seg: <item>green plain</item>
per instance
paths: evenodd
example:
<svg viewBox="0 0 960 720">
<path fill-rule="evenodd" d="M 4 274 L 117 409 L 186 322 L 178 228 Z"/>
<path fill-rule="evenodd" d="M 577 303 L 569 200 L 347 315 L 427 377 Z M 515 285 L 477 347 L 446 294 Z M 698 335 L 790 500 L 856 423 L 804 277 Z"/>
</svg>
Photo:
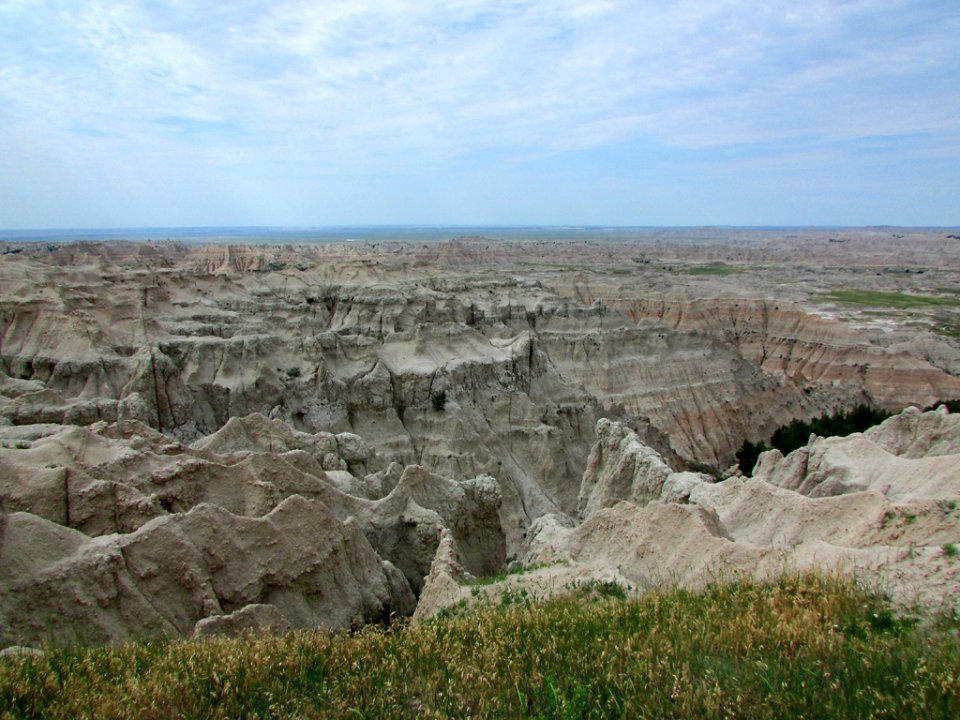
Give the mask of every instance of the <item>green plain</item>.
<svg viewBox="0 0 960 720">
<path fill-rule="evenodd" d="M 960 307 L 960 297 L 946 297 L 931 295 L 924 295 L 848 289 L 849 290 L 836 290 L 820 295 L 817 299 L 828 302 L 869 307 L 889 307 L 901 309 L 932 307 Z"/>
<path fill-rule="evenodd" d="M 724 264 L 712 264 L 708 265 L 704 265 L 690 266 L 682 268 L 682 272 L 691 275 L 728 275 L 742 272 L 741 268 Z"/>
</svg>

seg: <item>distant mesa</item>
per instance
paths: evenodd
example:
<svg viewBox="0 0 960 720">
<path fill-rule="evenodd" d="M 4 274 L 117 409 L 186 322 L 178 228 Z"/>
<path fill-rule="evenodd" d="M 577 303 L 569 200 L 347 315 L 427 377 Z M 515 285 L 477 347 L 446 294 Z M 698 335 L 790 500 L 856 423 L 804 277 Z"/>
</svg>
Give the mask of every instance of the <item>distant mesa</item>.
<svg viewBox="0 0 960 720">
<path fill-rule="evenodd" d="M 487 243 L 492 242 L 492 239 L 486 236 L 480 235 L 466 235 L 453 238 L 452 242 L 457 243 Z"/>
</svg>

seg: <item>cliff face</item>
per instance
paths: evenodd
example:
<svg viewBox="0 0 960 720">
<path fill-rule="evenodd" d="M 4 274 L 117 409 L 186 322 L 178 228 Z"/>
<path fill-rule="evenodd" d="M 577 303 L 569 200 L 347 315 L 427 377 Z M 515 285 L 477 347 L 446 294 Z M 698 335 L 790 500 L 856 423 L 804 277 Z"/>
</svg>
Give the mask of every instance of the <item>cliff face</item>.
<svg viewBox="0 0 960 720">
<path fill-rule="evenodd" d="M 231 419 L 223 429 L 188 448 L 135 421 L 77 426 L 25 426 L 1 432 L 6 446 L 0 449 L 0 644 L 103 643 L 157 635 L 187 635 L 200 627 L 234 626 L 248 616 L 263 616 L 282 627 L 348 628 L 353 624 L 411 614 L 444 530 L 449 531 L 469 572 L 483 576 L 497 572 L 505 563 L 505 538 L 498 515 L 503 499 L 496 479 L 484 475 L 456 482 L 415 466 L 390 465 L 382 471 L 359 474 L 377 464 L 374 452 L 356 434 L 299 433 L 280 421 L 255 415 Z"/>
<path fill-rule="evenodd" d="M 42 626 L 89 628 L 91 642 L 132 638 L 139 624 L 153 634 L 230 631 L 258 622 L 281 628 L 328 624 L 339 627 L 413 609 L 417 596 L 429 592 L 431 566 L 462 578 L 497 573 L 508 561 L 571 562 L 568 580 L 607 579 L 647 588 L 668 555 L 680 575 L 700 583 L 717 560 L 766 569 L 783 565 L 777 532 L 761 515 L 737 521 L 751 506 L 792 508 L 783 531 L 808 543 L 789 551 L 801 566 L 843 533 L 838 525 L 816 539 L 796 525 L 816 507 L 795 489 L 869 490 L 849 468 L 872 463 L 826 443 L 819 476 L 806 471 L 819 446 L 770 470 L 770 482 L 731 480 L 721 486 L 688 469 L 701 462 L 724 468 L 745 438 L 760 439 L 785 422 L 867 400 L 887 407 L 960 396 L 960 381 L 914 355 L 869 343 L 846 324 L 809 313 L 796 303 L 748 298 L 691 299 L 661 287 L 642 296 L 635 285 L 585 281 L 583 271 L 530 272 L 526 245 L 467 242 L 419 246 L 197 247 L 174 244 L 78 244 L 5 256 L 0 264 L 0 604 L 4 642 L 41 642 Z M 955 453 L 952 420 L 905 415 L 864 441 L 936 475 Z M 945 496 L 902 490 L 864 505 L 897 515 L 901 499 L 933 518 Z M 951 515 L 928 533 L 927 542 L 953 542 Z M 846 500 L 831 499 L 836 517 L 854 522 Z M 879 568 L 891 542 L 866 553 Z M 555 252 L 570 262 L 580 249 L 564 246 Z"/>
<path fill-rule="evenodd" d="M 602 407 L 590 394 L 562 379 L 540 351 L 523 306 L 511 305 L 510 294 L 524 290 L 513 280 L 475 286 L 398 280 L 387 286 L 333 286 L 323 283 L 326 269 L 210 274 L 208 249 L 174 267 L 147 272 L 125 267 L 125 255 L 105 268 L 99 253 L 94 266 L 37 267 L 48 279 L 26 283 L 16 267 L 4 265 L 11 292 L 3 298 L 1 359 L 4 373 L 0 411 L 10 425 L 136 420 L 186 442 L 218 430 L 232 418 L 258 412 L 303 431 L 356 432 L 369 440 L 381 469 L 392 462 L 420 464 L 444 476 L 462 478 L 485 474 L 500 478 L 504 489 L 503 520 L 511 545 L 516 545 L 531 520 L 546 512 L 576 512 L 576 484 Z M 444 390 L 447 406 L 434 410 L 432 395 Z"/>
<path fill-rule="evenodd" d="M 673 470 L 622 423 L 600 420 L 596 441 L 582 479 L 580 523 L 548 514 L 533 526 L 520 558 L 532 570 L 509 577 L 478 591 L 455 581 L 464 572 L 456 554 L 447 549 L 428 575 L 415 618 L 427 619 L 446 607 L 481 602 L 496 603 L 501 596 L 542 598 L 580 588 L 619 586 L 625 594 L 666 585 L 697 588 L 714 581 L 739 577 L 770 578 L 783 573 L 813 568 L 855 576 L 859 581 L 880 586 L 905 608 L 954 613 L 960 604 L 960 564 L 953 557 L 960 534 L 956 472 L 960 459 L 952 450 L 959 437 L 956 424 L 942 411 L 921 414 L 914 409 L 892 419 L 865 434 L 842 438 L 817 439 L 784 459 L 776 450 L 765 455 L 753 478 L 735 477 L 716 483 L 706 476 Z M 898 457 L 879 446 L 880 442 L 905 449 Z M 919 454 L 921 447 L 938 447 L 944 454 Z"/>
<path fill-rule="evenodd" d="M 960 395 L 960 381 L 913 355 L 871 345 L 842 323 L 813 315 L 788 302 L 736 299 L 688 300 L 657 295 L 640 299 L 616 286 L 559 283 L 555 287 L 501 273 L 411 268 L 406 258 L 364 258 L 355 247 L 274 248 L 120 245 L 71 247 L 47 257 L 14 256 L 0 267 L 5 290 L 0 301 L 0 413 L 7 423 L 80 423 L 136 419 L 185 442 L 215 431 L 233 417 L 259 412 L 306 431 L 354 431 L 368 438 L 384 462 L 418 463 L 452 478 L 487 473 L 504 479 L 511 544 L 520 539 L 529 522 L 545 512 L 576 513 L 576 486 L 601 414 L 650 424 L 686 460 L 725 468 L 744 439 L 761 439 L 783 423 L 867 400 L 891 409 Z M 431 396 L 442 389 L 448 399 L 444 413 L 433 410 Z"/>
<path fill-rule="evenodd" d="M 603 318 L 578 328 L 556 328 L 549 323 L 540 334 L 545 350 L 563 377 L 584 386 L 610 410 L 621 409 L 627 416 L 645 417 L 670 439 L 671 447 L 684 458 L 721 467 L 729 465 L 745 437 L 772 429 L 793 416 L 807 412 L 816 405 L 794 384 L 764 371 L 741 355 L 737 348 L 709 336 L 657 327 L 632 327 L 613 311 L 605 311 Z"/>
<path fill-rule="evenodd" d="M 942 398 L 953 397 L 960 388 L 960 382 L 924 361 L 905 352 L 890 351 L 871 345 L 842 323 L 810 313 L 794 303 L 764 300 L 701 299 L 683 302 L 660 300 L 614 302 L 614 307 L 638 323 L 650 320 L 673 328 L 712 336 L 736 346 L 743 356 L 767 372 L 784 377 L 803 387 L 830 385 L 846 385 L 861 389 L 872 402 L 887 409 L 898 410 L 911 403 L 927 406 Z"/>
<path fill-rule="evenodd" d="M 563 351 L 554 349 L 552 355 L 608 405 L 620 403 L 632 414 L 645 416 L 671 438 L 674 447 L 682 456 L 717 465 L 728 464 L 744 439 L 760 440 L 794 417 L 814 417 L 862 402 L 895 411 L 912 404 L 923 407 L 960 395 L 960 380 L 914 355 L 873 345 L 842 322 L 810 313 L 795 303 L 744 298 L 695 299 L 662 297 L 633 299 L 620 288 L 574 285 L 561 290 L 583 303 L 592 303 L 614 331 L 594 334 L 592 347 L 577 346 L 577 339 L 568 338 Z M 597 357 L 595 372 L 589 363 L 591 352 Z M 623 328 L 625 318 L 633 327 Z"/>
</svg>

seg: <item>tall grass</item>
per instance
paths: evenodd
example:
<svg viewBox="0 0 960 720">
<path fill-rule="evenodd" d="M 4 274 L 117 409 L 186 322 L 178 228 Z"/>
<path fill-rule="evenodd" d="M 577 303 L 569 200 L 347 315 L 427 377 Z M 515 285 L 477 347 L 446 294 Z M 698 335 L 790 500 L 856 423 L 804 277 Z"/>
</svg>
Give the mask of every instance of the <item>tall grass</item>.
<svg viewBox="0 0 960 720">
<path fill-rule="evenodd" d="M 544 604 L 482 609 L 462 617 L 412 627 L 370 628 L 351 636 L 305 631 L 277 637 L 129 645 L 110 649 L 84 649 L 0 663 L 0 704 L 4 718 L 281 718 L 501 717 L 508 718 L 960 718 L 960 644 L 948 631 L 923 630 L 893 615 L 883 601 L 865 594 L 849 582 L 808 574 L 767 584 L 740 582 L 711 586 L 699 594 L 680 590 L 649 593 L 633 601 L 557 599 Z"/>
</svg>

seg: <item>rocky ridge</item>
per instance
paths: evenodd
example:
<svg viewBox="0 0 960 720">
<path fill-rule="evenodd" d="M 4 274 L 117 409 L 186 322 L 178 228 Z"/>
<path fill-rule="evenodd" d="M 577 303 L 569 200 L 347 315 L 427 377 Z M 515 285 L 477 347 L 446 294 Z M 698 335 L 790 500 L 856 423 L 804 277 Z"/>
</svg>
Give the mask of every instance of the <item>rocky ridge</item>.
<svg viewBox="0 0 960 720">
<path fill-rule="evenodd" d="M 293 432 L 282 422 L 255 415 L 231 420 L 223 429 L 188 448 L 135 421 L 77 427 L 35 429 L 44 436 L 19 449 L 0 448 L 3 483 L 0 487 L 0 644 L 103 643 L 157 635 L 176 636 L 266 616 L 273 627 L 341 627 L 413 613 L 418 591 L 435 555 L 442 531 L 451 533 L 464 566 L 477 575 L 495 573 L 505 562 L 505 545 L 498 514 L 501 498 L 498 483 L 486 475 L 458 482 L 439 477 L 418 466 L 389 465 L 384 471 L 354 476 L 371 459 L 370 449 L 356 436 Z"/>
<path fill-rule="evenodd" d="M 729 480 L 717 485 L 695 470 L 727 467 L 743 439 L 764 439 L 778 424 L 863 402 L 894 408 L 960 396 L 960 381 L 902 343 L 877 344 L 847 322 L 813 312 L 796 298 L 772 300 L 713 281 L 693 294 L 661 287 L 663 270 L 635 264 L 650 286 L 620 272 L 623 261 L 638 262 L 635 243 L 557 246 L 472 239 L 428 244 L 226 247 L 175 244 L 80 243 L 4 256 L 0 266 L 0 552 L 0 597 L 5 643 L 43 643 L 50 632 L 68 642 L 72 626 L 84 628 L 93 643 L 135 637 L 141 613 L 146 633 L 237 632 L 250 625 L 335 627 L 444 606 L 446 596 L 431 589 L 443 571 L 459 580 L 496 573 L 509 562 L 557 565 L 542 577 L 553 587 L 596 579 L 642 588 L 673 572 L 694 585 L 719 566 L 770 568 L 827 561 L 888 568 L 902 545 L 837 550 L 833 539 L 730 548 L 760 530 L 757 520 L 739 535 L 724 525 L 722 507 L 738 505 L 730 487 L 759 506 L 822 500 L 797 493 L 804 481 L 832 498 L 835 491 L 888 492 L 887 485 L 849 479 L 858 466 L 887 467 L 867 450 L 808 449 L 808 461 L 788 458 L 774 475 L 801 483 Z M 938 429 L 904 414 L 874 445 L 902 460 L 923 459 L 924 477 L 937 478 L 954 459 L 952 417 L 939 415 Z M 698 259 L 799 262 L 800 256 L 748 238 L 730 250 L 695 242 L 687 248 Z M 883 512 L 906 518 L 898 503 L 953 502 L 942 492 L 894 490 Z M 206 525 L 251 562 L 246 566 L 214 548 Z M 700 543 L 711 551 L 695 562 L 672 553 Z M 604 547 L 604 528 L 616 526 L 629 545 Z M 559 267 L 590 252 L 598 270 Z M 52 549 L 23 563 L 15 555 L 39 543 Z M 807 481 L 810 452 L 819 459 L 822 477 Z M 292 524 L 321 525 L 323 532 L 295 534 Z M 32 594 L 38 594 L 36 621 L 25 621 Z M 654 535 L 689 528 L 669 544 Z M 628 543 L 651 548 L 642 563 Z M 157 558 L 147 558 L 141 547 L 164 546 Z M 932 263 L 933 244 L 913 259 Z M 303 543 L 299 559 L 284 533 Z"/>
<path fill-rule="evenodd" d="M 478 587 L 467 582 L 454 551 L 448 548 L 442 562 L 435 562 L 414 616 L 423 621 L 448 608 L 460 609 L 475 603 L 499 603 L 503 597 L 542 598 L 583 588 L 616 585 L 624 592 L 637 592 L 663 585 L 697 588 L 720 579 L 742 576 L 763 579 L 788 571 L 812 569 L 844 573 L 887 593 L 907 611 L 955 616 L 960 609 L 960 559 L 955 558 L 960 537 L 960 494 L 955 475 L 960 459 L 956 452 L 920 457 L 893 456 L 871 439 L 893 444 L 938 442 L 944 451 L 952 450 L 960 427 L 944 409 L 922 414 L 912 407 L 867 433 L 843 438 L 812 439 L 809 445 L 783 458 L 776 450 L 764 455 L 753 478 L 732 477 L 716 484 L 708 476 L 673 471 L 621 423 L 600 420 L 595 446 L 581 484 L 582 522 L 574 523 L 564 517 L 544 516 L 535 523 L 521 557 L 522 569 L 497 582 Z M 890 468 L 878 478 L 877 468 Z"/>
</svg>

